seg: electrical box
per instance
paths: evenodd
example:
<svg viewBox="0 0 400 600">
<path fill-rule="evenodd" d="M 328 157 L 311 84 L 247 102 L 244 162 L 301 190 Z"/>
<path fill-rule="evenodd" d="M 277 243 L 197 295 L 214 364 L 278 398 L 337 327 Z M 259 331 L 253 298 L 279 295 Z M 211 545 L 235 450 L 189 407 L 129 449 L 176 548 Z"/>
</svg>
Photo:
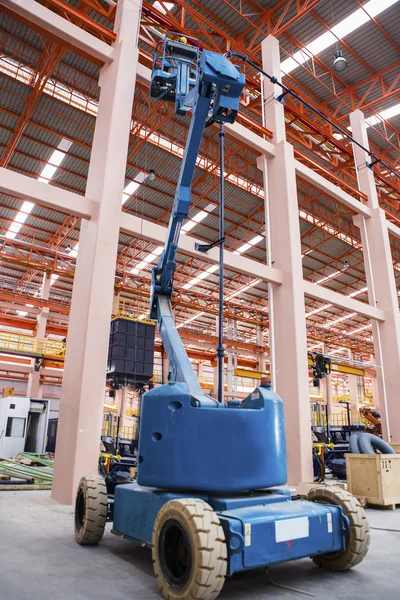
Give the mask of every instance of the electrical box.
<svg viewBox="0 0 400 600">
<path fill-rule="evenodd" d="M 20 452 L 24 451 L 38 453 L 44 453 L 46 444 L 46 438 L 48 422 L 48 401 L 40 399 L 32 399 L 24 397 L 14 396 L 0 398 L 0 457 L 5 458 L 14 458 Z"/>
<path fill-rule="evenodd" d="M 129 383 L 146 384 L 153 377 L 154 361 L 154 348 L 155 328 L 154 324 L 120 318 L 116 318 L 111 322 L 107 374 L 107 378 L 111 379 L 117 383 Z"/>
</svg>

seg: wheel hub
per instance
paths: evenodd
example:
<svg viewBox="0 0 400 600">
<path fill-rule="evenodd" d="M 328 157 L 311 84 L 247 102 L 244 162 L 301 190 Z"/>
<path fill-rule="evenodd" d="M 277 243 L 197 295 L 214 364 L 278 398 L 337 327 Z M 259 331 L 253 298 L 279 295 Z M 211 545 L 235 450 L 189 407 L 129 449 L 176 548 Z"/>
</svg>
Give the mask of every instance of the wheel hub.
<svg viewBox="0 0 400 600">
<path fill-rule="evenodd" d="M 81 530 L 84 524 L 85 513 L 86 509 L 86 505 L 85 496 L 82 489 L 79 489 L 76 500 L 75 513 L 75 522 L 76 528 L 79 532 Z"/>
<path fill-rule="evenodd" d="M 192 552 L 190 542 L 187 534 L 183 526 L 176 519 L 170 519 L 163 524 L 159 538 L 159 549 L 160 565 L 166 580 L 173 586 L 179 588 L 183 587 L 189 579 L 192 567 Z"/>
</svg>

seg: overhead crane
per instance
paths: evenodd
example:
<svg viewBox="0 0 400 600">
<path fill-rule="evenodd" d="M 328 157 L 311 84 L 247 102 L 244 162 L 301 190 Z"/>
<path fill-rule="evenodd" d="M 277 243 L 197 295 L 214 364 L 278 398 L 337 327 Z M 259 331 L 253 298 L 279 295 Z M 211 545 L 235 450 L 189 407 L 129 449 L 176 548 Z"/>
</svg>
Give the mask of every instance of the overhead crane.
<svg viewBox="0 0 400 600">
<path fill-rule="evenodd" d="M 320 566 L 336 571 L 344 571 L 360 563 L 369 548 L 369 530 L 364 511 L 358 501 L 345 491 L 333 487 L 311 489 L 307 500 L 292 501 L 289 488 L 285 487 L 287 476 L 283 401 L 264 382 L 242 401 L 223 402 L 222 394 L 216 399 L 206 395 L 201 388 L 174 323 L 171 300 L 180 229 L 189 212 L 192 180 L 203 132 L 207 123 L 219 122 L 221 133 L 225 122 L 234 123 L 239 107 L 239 99 L 245 82 L 244 75 L 224 55 L 200 49 L 197 42 L 173 34 L 167 35 L 153 63 L 151 96 L 175 103 L 176 114 L 185 115 L 191 110 L 191 122 L 164 248 L 158 265 L 154 267 L 150 313 L 151 318 L 155 318 L 169 359 L 169 383 L 146 392 L 143 397 L 139 442 L 138 474 L 136 483 L 116 486 L 114 501 L 107 501 L 104 481 L 98 477 L 84 477 L 78 487 L 75 511 L 75 536 L 79 544 L 96 544 L 101 540 L 107 518 L 113 521 L 113 533 L 151 548 L 155 574 L 162 593 L 167 600 L 190 598 L 216 599 L 223 586 L 225 577 L 233 573 L 309 556 Z M 221 199 L 223 195 L 223 165 L 221 165 Z M 223 237 L 213 245 L 223 245 Z"/>
</svg>

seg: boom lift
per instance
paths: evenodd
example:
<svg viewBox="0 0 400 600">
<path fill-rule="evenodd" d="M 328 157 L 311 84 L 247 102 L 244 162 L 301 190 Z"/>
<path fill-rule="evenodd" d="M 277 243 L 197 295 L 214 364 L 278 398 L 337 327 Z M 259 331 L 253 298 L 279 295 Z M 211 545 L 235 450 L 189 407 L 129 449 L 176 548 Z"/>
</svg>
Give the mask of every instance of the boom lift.
<svg viewBox="0 0 400 600">
<path fill-rule="evenodd" d="M 75 512 L 75 535 L 79 544 L 96 544 L 101 540 L 107 520 L 113 521 L 112 533 L 152 548 L 154 570 L 162 593 L 167 600 L 198 599 L 215 600 L 223 586 L 225 577 L 234 573 L 310 556 L 320 566 L 339 571 L 348 569 L 362 561 L 368 549 L 369 530 L 364 511 L 356 499 L 345 491 L 334 487 L 316 487 L 309 492 L 307 500 L 292 501 L 289 487 L 281 487 L 287 480 L 285 430 L 282 400 L 266 385 L 260 385 L 242 402 L 222 402 L 203 394 L 175 326 L 171 308 L 171 297 L 180 229 L 189 211 L 192 179 L 204 129 L 207 123 L 234 123 L 238 111 L 240 96 L 245 82 L 243 74 L 223 55 L 207 51 L 200 52 L 196 43 L 168 34 L 153 64 L 151 96 L 176 103 L 177 114 L 186 114 L 190 108 L 192 116 L 164 250 L 153 272 L 151 316 L 157 318 L 159 330 L 169 359 L 169 383 L 146 392 L 143 397 L 140 430 L 137 482 L 116 486 L 114 499 L 107 499 L 104 482 L 100 477 L 83 477 L 78 488 Z"/>
</svg>

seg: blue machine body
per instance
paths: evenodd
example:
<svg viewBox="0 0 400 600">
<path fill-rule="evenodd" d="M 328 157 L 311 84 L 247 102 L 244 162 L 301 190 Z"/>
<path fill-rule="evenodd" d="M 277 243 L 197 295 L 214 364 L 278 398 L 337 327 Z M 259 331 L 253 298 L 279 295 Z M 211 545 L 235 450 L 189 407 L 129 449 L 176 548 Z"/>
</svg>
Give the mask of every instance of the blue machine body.
<svg viewBox="0 0 400 600">
<path fill-rule="evenodd" d="M 228 556 L 228 575 L 238 572 L 310 556 L 344 550 L 349 524 L 340 507 L 299 500 L 294 502 L 290 501 L 290 491 L 284 488 L 229 496 L 206 494 L 196 494 L 196 498 L 206 501 L 217 513 L 225 534 Z M 118 486 L 115 491 L 113 533 L 124 537 L 134 542 L 151 547 L 154 522 L 161 507 L 168 501 L 180 498 L 193 497 L 191 493 L 181 493 L 141 487 L 136 483 Z"/>
<path fill-rule="evenodd" d="M 174 37 L 164 42 L 162 57 L 155 60 L 151 85 L 151 96 L 176 103 L 176 112 L 183 113 L 190 108 L 192 116 L 164 249 L 157 266 L 153 267 L 151 305 L 151 317 L 156 318 L 169 363 L 168 384 L 151 390 L 143 396 L 139 438 L 138 483 L 116 486 L 114 502 L 109 507 L 114 533 L 151 547 L 154 522 L 161 507 L 170 500 L 186 497 L 203 499 L 216 511 L 224 531 L 228 555 L 228 574 L 300 558 L 344 550 L 350 523 L 340 507 L 304 501 L 291 501 L 289 490 L 276 488 L 286 482 L 286 454 L 283 404 L 280 398 L 267 387 L 260 386 L 242 402 L 220 402 L 203 393 L 175 325 L 171 305 L 171 299 L 180 229 L 189 212 L 192 180 L 203 132 L 207 122 L 234 122 L 245 77 L 222 55 L 206 51 L 198 59 L 198 49 Z"/>
<path fill-rule="evenodd" d="M 142 401 L 139 446 L 138 483 L 142 485 L 173 490 L 191 490 L 215 492 L 233 492 L 282 485 L 287 481 L 286 452 L 283 401 L 268 387 L 258 387 L 236 408 L 224 403 L 214 403 L 207 406 L 196 406 L 196 399 L 190 396 L 186 383 L 171 383 L 145 392 Z"/>
</svg>

